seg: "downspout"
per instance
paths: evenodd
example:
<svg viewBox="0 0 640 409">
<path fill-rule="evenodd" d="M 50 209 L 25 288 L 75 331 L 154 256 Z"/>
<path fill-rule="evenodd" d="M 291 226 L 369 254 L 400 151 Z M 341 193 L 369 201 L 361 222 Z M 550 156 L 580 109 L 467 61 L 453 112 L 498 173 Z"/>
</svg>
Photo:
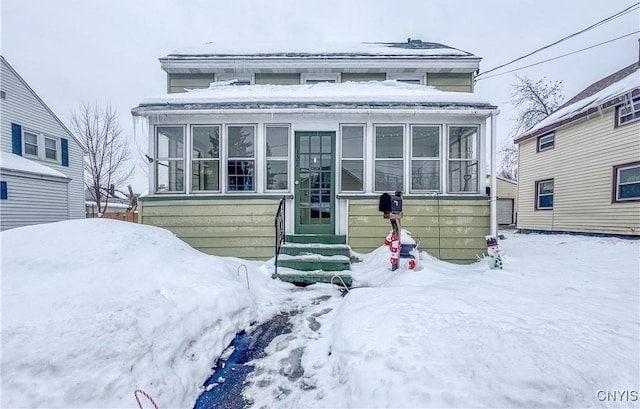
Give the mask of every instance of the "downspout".
<svg viewBox="0 0 640 409">
<path fill-rule="evenodd" d="M 492 236 L 497 237 L 498 224 L 497 223 L 497 177 L 496 173 L 497 169 L 496 162 L 496 138 L 497 116 L 500 111 L 496 111 L 491 114 L 491 129 L 490 152 L 491 167 L 490 196 L 490 227 Z"/>
</svg>

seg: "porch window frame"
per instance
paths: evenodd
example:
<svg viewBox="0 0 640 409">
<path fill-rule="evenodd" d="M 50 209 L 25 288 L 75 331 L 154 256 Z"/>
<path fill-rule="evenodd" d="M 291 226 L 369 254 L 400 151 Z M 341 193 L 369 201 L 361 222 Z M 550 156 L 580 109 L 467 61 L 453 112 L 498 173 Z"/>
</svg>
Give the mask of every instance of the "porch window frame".
<svg viewBox="0 0 640 409">
<path fill-rule="evenodd" d="M 189 144 L 188 148 L 190 153 L 188 156 L 190 158 L 189 169 L 189 181 L 188 185 L 189 189 L 189 193 L 194 194 L 222 193 L 222 187 L 223 178 L 222 169 L 222 158 L 223 124 L 191 124 L 188 140 L 189 140 Z M 206 128 L 209 127 L 218 127 L 218 157 L 204 158 L 196 158 L 193 156 L 194 144 L 194 128 Z M 218 190 L 193 190 L 193 181 L 194 173 L 193 175 L 194 163 L 194 162 L 198 161 L 204 162 L 209 161 L 218 161 Z"/>
<path fill-rule="evenodd" d="M 442 153 L 446 156 L 446 164 L 440 168 L 446 173 L 444 180 L 445 186 L 442 186 L 442 192 L 446 192 L 446 194 L 459 195 L 471 195 L 484 194 L 484 191 L 481 192 L 482 185 L 481 180 L 485 180 L 479 167 L 482 165 L 481 155 L 482 151 L 481 142 L 481 132 L 482 128 L 480 124 L 476 123 L 451 123 L 446 125 L 446 135 L 443 136 L 443 147 L 447 151 Z M 450 149 L 451 141 L 451 129 L 460 127 L 475 128 L 476 130 L 474 154 L 472 158 L 452 158 Z M 451 176 L 452 162 L 469 162 L 473 165 L 474 161 L 476 168 L 476 190 L 466 191 L 461 189 L 460 191 L 451 189 L 451 184 L 452 178 Z"/>
<path fill-rule="evenodd" d="M 188 175 L 187 172 L 187 150 L 188 148 L 186 144 L 187 140 L 186 136 L 187 128 L 187 124 L 157 124 L 154 128 L 154 151 L 153 188 L 154 194 L 185 194 L 187 190 Z M 158 166 L 161 161 L 165 161 L 169 162 L 174 161 L 178 162 L 182 161 L 183 166 L 182 167 L 183 178 L 182 185 L 182 190 L 176 190 L 158 191 Z M 182 157 L 174 156 L 160 157 L 158 153 L 159 149 L 158 140 L 158 132 L 160 128 L 182 128 L 182 140 L 183 152 Z"/>
<path fill-rule="evenodd" d="M 227 123 L 225 127 L 224 142 L 225 149 L 224 152 L 224 173 L 225 177 L 224 184 L 224 193 L 243 194 L 247 194 L 256 193 L 258 190 L 258 184 L 257 175 L 258 171 L 257 144 L 257 124 L 253 123 Z M 253 129 L 253 153 L 251 157 L 230 156 L 230 145 L 229 141 L 230 131 L 229 133 L 230 128 L 242 128 L 244 127 L 248 127 Z M 230 161 L 244 161 L 253 163 L 253 174 L 249 175 L 252 177 L 252 189 L 248 190 L 230 190 L 230 178 L 233 177 L 229 172 L 229 165 Z M 247 175 L 234 175 L 237 176 L 247 177 Z"/>
<path fill-rule="evenodd" d="M 434 193 L 432 192 L 442 193 L 444 184 L 443 177 L 443 162 L 444 164 L 443 139 L 444 135 L 443 130 L 443 124 L 425 124 L 415 123 L 409 125 L 409 151 L 410 149 L 409 158 L 409 193 Z M 414 128 L 418 128 L 421 127 L 438 128 L 438 157 L 418 157 L 414 156 L 414 149 L 413 132 Z M 414 160 L 421 161 L 434 161 L 438 162 L 439 176 L 438 181 L 439 187 L 436 189 L 413 189 L 413 164 Z"/>
<path fill-rule="evenodd" d="M 402 191 L 406 191 L 405 187 L 406 181 L 406 143 L 405 145 L 407 125 L 406 123 L 373 123 L 373 167 L 372 171 L 374 176 L 372 183 L 372 190 L 374 193 L 389 192 L 398 190 Z M 377 128 L 389 128 L 391 127 L 398 127 L 402 129 L 402 134 L 401 139 L 402 143 L 401 150 L 401 157 L 382 158 L 378 158 L 377 145 Z M 376 184 L 377 164 L 382 161 L 401 161 L 400 169 L 402 170 L 401 181 L 402 186 L 395 187 L 390 189 L 378 190 Z"/>
<path fill-rule="evenodd" d="M 273 193 L 289 193 L 292 187 L 291 184 L 292 179 L 291 166 L 291 159 L 292 139 L 291 124 L 282 123 L 284 124 L 276 123 L 264 124 L 264 157 L 263 174 L 264 192 Z M 287 156 L 268 156 L 267 148 L 269 128 L 287 128 L 287 149 L 286 147 Z M 287 178 L 287 189 L 269 189 L 267 180 L 268 176 L 268 172 L 267 168 L 270 161 L 275 162 L 286 162 Z"/>
<path fill-rule="evenodd" d="M 620 183 L 620 172 L 627 169 L 631 169 L 636 168 L 640 169 L 640 161 L 636 161 L 638 162 L 634 162 L 613 166 L 613 186 L 612 203 L 623 203 L 636 202 L 640 201 L 640 196 L 636 197 L 628 198 L 620 198 L 620 188 L 622 185 L 635 184 L 640 184 L 640 180 L 630 182 Z"/>
<path fill-rule="evenodd" d="M 336 189 L 341 193 L 364 193 L 366 190 L 367 180 L 366 155 L 367 124 L 363 123 L 341 123 L 339 129 L 340 133 L 339 156 L 339 173 L 340 177 L 339 184 L 339 189 Z M 343 179 L 342 175 L 343 169 L 343 161 L 360 161 L 362 165 L 362 186 L 360 190 L 347 190 L 343 189 Z M 343 148 L 343 128 L 359 128 L 362 130 L 361 149 L 361 157 L 345 156 Z"/>
</svg>

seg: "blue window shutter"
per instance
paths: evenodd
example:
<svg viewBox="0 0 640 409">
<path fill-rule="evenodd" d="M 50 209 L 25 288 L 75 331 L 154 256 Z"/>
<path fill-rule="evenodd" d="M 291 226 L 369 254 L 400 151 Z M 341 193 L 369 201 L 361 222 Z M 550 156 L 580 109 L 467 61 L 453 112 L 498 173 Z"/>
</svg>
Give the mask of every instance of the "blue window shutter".
<svg viewBox="0 0 640 409">
<path fill-rule="evenodd" d="M 8 196 L 7 193 L 7 182 L 5 181 L 1 181 L 0 184 L 0 199 L 5 200 L 6 200 Z"/>
<path fill-rule="evenodd" d="M 22 130 L 20 125 L 12 123 L 12 152 L 15 154 L 22 156 Z"/>
<path fill-rule="evenodd" d="M 63 138 L 61 138 L 61 150 L 62 166 L 69 166 L 68 151 L 68 140 Z"/>
</svg>

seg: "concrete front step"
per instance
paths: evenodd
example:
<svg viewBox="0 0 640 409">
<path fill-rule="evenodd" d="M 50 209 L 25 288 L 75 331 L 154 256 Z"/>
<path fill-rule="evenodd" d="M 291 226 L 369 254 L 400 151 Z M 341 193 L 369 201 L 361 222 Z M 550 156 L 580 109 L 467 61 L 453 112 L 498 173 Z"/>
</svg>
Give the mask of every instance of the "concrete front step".
<svg viewBox="0 0 640 409">
<path fill-rule="evenodd" d="M 286 242 L 293 243 L 303 243 L 310 244 L 308 243 L 331 244 L 347 244 L 346 236 L 342 235 L 333 235 L 311 234 L 290 234 L 286 236 Z"/>
<path fill-rule="evenodd" d="M 280 254 L 284 254 L 294 256 L 316 254 L 325 256 L 342 255 L 340 256 L 350 257 L 351 253 L 349 245 L 343 244 L 331 244 L 309 243 L 308 244 L 302 243 L 285 243 L 280 250 Z"/>
</svg>

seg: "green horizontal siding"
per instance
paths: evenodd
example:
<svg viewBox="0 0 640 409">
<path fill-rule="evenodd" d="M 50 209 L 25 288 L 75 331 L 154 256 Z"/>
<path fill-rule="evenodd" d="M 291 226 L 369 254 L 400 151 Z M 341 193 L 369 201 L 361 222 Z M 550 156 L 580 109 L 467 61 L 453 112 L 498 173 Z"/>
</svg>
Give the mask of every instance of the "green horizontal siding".
<svg viewBox="0 0 640 409">
<path fill-rule="evenodd" d="M 420 242 L 419 248 L 440 259 L 461 263 L 477 261 L 477 256 L 486 253 L 485 235 L 490 234 L 490 207 L 486 198 L 479 198 L 475 200 L 470 199 L 460 200 L 419 200 L 405 199 L 403 212 L 404 216 L 401 222 L 402 227 L 410 232 L 415 240 Z M 354 251 L 362 253 L 370 252 L 381 245 L 390 230 L 390 223 L 388 219 L 384 219 L 378 209 L 378 200 L 367 199 L 357 200 L 352 199 L 349 203 L 348 235 L 350 245 Z"/>
<path fill-rule="evenodd" d="M 274 220 L 279 200 L 259 199 L 201 200 L 177 200 L 141 201 L 140 217 L 141 223 L 165 228 L 173 232 L 176 236 L 195 248 L 207 254 L 265 260 L 274 256 L 275 235 Z"/>
<path fill-rule="evenodd" d="M 427 73 L 427 85 L 432 86 L 442 91 L 465 92 L 473 92 L 473 73 Z"/>
<path fill-rule="evenodd" d="M 300 84 L 301 82 L 299 73 L 255 73 L 255 84 L 278 85 L 293 85 Z"/>
</svg>

